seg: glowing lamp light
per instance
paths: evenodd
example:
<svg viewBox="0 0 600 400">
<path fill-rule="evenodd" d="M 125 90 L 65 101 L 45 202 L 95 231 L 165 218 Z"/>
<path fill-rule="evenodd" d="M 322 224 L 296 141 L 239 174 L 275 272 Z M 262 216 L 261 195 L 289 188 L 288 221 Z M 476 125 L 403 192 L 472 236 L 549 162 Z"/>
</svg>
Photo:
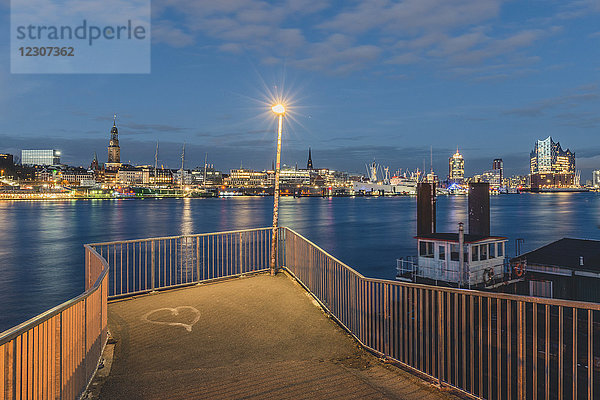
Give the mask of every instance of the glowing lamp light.
<svg viewBox="0 0 600 400">
<path fill-rule="evenodd" d="M 281 104 L 277 104 L 273 106 L 272 105 L 272 110 L 275 114 L 280 115 L 284 114 L 285 112 L 285 107 Z"/>
</svg>

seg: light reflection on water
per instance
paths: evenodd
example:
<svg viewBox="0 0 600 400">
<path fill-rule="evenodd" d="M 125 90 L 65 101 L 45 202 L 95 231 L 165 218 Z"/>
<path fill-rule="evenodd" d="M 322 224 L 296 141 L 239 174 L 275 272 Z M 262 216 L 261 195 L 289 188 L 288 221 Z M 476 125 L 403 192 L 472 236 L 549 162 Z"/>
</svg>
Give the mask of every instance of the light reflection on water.
<svg viewBox="0 0 600 400">
<path fill-rule="evenodd" d="M 0 202 L 0 332 L 78 294 L 83 288 L 83 244 L 97 242 L 264 227 L 272 225 L 272 197 L 244 197 L 224 199 L 180 199 L 106 200 L 44 202 Z M 283 197 L 280 204 L 280 225 L 292 228 L 344 262 L 369 277 L 394 278 L 396 258 L 415 254 L 416 200 L 410 197 L 378 198 L 299 198 Z M 564 237 L 574 237 L 600 239 L 600 196 L 595 193 L 566 193 L 562 194 L 530 194 L 491 196 L 491 233 L 509 237 L 507 254 L 514 255 L 514 239 L 525 238 L 524 249 L 530 250 Z M 467 222 L 467 197 L 439 197 L 437 201 L 437 231 L 456 231 L 458 222 Z"/>
<path fill-rule="evenodd" d="M 193 233 L 193 219 L 191 213 L 191 205 L 192 199 L 186 197 L 183 201 L 182 217 L 181 226 L 181 235 L 189 235 Z"/>
</svg>

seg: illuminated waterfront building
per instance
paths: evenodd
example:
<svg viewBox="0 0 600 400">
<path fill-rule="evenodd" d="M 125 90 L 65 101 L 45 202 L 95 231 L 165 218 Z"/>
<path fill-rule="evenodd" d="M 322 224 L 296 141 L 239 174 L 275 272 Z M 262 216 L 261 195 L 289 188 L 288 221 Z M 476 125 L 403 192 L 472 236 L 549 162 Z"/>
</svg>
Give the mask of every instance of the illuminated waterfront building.
<svg viewBox="0 0 600 400">
<path fill-rule="evenodd" d="M 41 168 L 39 167 L 35 169 L 35 180 L 41 182 L 50 182 L 58 184 L 80 185 L 81 182 L 95 181 L 94 173 L 84 168 L 63 166 L 59 167 L 45 167 Z"/>
<path fill-rule="evenodd" d="M 173 170 L 173 182 L 179 185 L 188 185 L 192 184 L 192 180 L 193 180 L 191 171 L 189 170 L 183 169 Z"/>
<path fill-rule="evenodd" d="M 504 179 L 505 180 L 506 186 L 510 188 L 518 188 L 529 187 L 530 185 L 530 175 L 514 175 Z"/>
<path fill-rule="evenodd" d="M 501 187 L 501 171 L 497 169 L 493 169 L 491 170 L 485 171 L 480 175 L 474 175 L 470 182 L 477 183 L 488 183 L 490 188 L 496 190 Z"/>
<path fill-rule="evenodd" d="M 113 168 L 117 168 L 121 166 L 120 157 L 120 149 L 118 135 L 118 130 L 116 126 L 116 114 L 114 117 L 113 126 L 110 133 L 111 135 L 108 148 L 108 162 L 105 167 L 109 169 Z"/>
<path fill-rule="evenodd" d="M 29 165 L 31 166 L 36 165 L 40 166 L 59 165 L 60 163 L 60 150 L 22 150 L 21 155 L 21 165 Z"/>
<path fill-rule="evenodd" d="M 226 183 L 232 187 L 271 187 L 274 183 L 274 171 L 256 171 L 249 169 L 232 169 L 228 178 L 226 178 Z M 283 166 L 280 171 L 280 179 L 279 181 L 281 185 L 311 185 L 311 171 L 304 169 L 300 169 L 290 168 Z"/>
<path fill-rule="evenodd" d="M 311 175 L 309 170 L 302 170 L 291 168 L 283 168 L 280 172 L 280 183 L 283 185 L 287 184 L 290 185 L 311 185 Z"/>
<path fill-rule="evenodd" d="M 531 186 L 533 190 L 549 188 L 567 188 L 575 186 L 575 154 L 568 149 L 564 151 L 559 142 L 554 142 L 550 136 L 545 139 L 537 141 L 534 148 L 530 154 L 530 164 Z"/>
<path fill-rule="evenodd" d="M 594 170 L 592 174 L 593 175 L 592 184 L 594 188 L 600 188 L 600 170 Z"/>
<path fill-rule="evenodd" d="M 199 185 L 207 185 L 211 186 L 216 185 L 220 185 L 223 180 L 223 174 L 219 171 L 214 168 L 215 165 L 207 164 L 205 166 L 197 168 L 191 171 L 192 177 L 192 184 Z"/>
<path fill-rule="evenodd" d="M 462 183 L 464 180 L 464 159 L 457 149 L 456 153 L 451 157 L 449 159 L 449 182 L 454 183 Z"/>
<path fill-rule="evenodd" d="M 149 171 L 149 180 L 150 184 L 161 186 L 167 186 L 173 184 L 173 171 L 169 169 L 165 168 L 159 168 L 155 169 L 150 167 L 145 168 Z"/>
<path fill-rule="evenodd" d="M 230 170 L 230 174 L 227 180 L 227 184 L 232 187 L 264 187 L 268 186 L 268 176 L 267 172 L 263 171 L 256 171 L 249 169 L 239 168 L 241 169 L 234 169 Z"/>
<path fill-rule="evenodd" d="M 498 172 L 499 176 L 499 179 L 498 186 L 503 186 L 504 184 L 503 165 L 503 160 L 501 159 L 494 159 L 493 161 L 492 170 L 495 171 L 500 171 Z"/>
<path fill-rule="evenodd" d="M 425 181 L 428 183 L 438 183 L 439 181 L 438 177 L 435 173 L 431 172 L 427 174 L 426 177 Z"/>
<path fill-rule="evenodd" d="M 117 174 L 117 178 L 118 182 L 131 185 L 138 184 L 146 184 L 150 183 L 150 170 L 146 168 L 127 167 L 127 168 L 120 168 Z"/>
<path fill-rule="evenodd" d="M 504 185 L 503 170 L 503 159 L 493 159 L 492 170 L 484 171 L 482 174 L 473 176 L 470 182 L 475 182 L 488 183 L 491 190 L 497 190 Z"/>
<path fill-rule="evenodd" d="M 14 164 L 13 155 L 11 154 L 0 154 L 0 177 L 11 175 L 14 173 L 15 166 Z"/>
</svg>

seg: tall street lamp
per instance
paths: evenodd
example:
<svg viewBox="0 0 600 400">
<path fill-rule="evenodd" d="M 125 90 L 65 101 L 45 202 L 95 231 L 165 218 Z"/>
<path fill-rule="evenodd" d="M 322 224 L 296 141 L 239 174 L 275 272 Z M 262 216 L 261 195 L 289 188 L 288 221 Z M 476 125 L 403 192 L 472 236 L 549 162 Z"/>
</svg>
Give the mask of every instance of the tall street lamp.
<svg viewBox="0 0 600 400">
<path fill-rule="evenodd" d="M 282 131 L 283 117 L 285 113 L 285 107 L 281 104 L 272 105 L 272 110 L 278 117 L 278 133 L 276 157 L 275 175 L 273 219 L 272 236 L 271 250 L 270 269 L 271 275 L 275 275 L 277 271 L 277 244 L 278 222 L 279 183 L 280 169 L 281 149 Z"/>
</svg>

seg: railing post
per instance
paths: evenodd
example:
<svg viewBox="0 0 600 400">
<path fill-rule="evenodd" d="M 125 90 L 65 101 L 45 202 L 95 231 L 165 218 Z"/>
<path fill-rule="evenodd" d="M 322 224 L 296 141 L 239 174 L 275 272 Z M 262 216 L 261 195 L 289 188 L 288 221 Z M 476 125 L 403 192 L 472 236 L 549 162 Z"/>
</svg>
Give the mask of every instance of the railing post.
<svg viewBox="0 0 600 400">
<path fill-rule="evenodd" d="M 83 366 L 84 380 L 86 383 L 88 379 L 88 368 L 89 360 L 87 356 L 87 303 L 88 299 L 87 296 L 84 300 L 84 308 L 83 331 L 83 353 L 82 351 L 83 358 L 82 362 Z M 85 391 L 85 385 L 80 393 L 82 396 Z"/>
<path fill-rule="evenodd" d="M 277 263 L 279 267 L 287 265 L 286 264 L 286 228 L 282 227 L 278 229 L 280 230 L 280 231 L 278 235 L 280 239 L 280 242 L 278 248 L 279 250 L 278 261 L 282 261 Z"/>
<path fill-rule="evenodd" d="M 85 287 L 86 291 L 89 287 L 90 265 L 90 263 L 88 251 L 89 250 L 85 249 Z"/>
<path fill-rule="evenodd" d="M 59 334 L 60 340 L 60 346 L 59 352 L 60 350 L 60 356 L 58 361 L 59 365 L 59 398 L 62 400 L 63 398 L 63 365 L 64 361 L 63 356 L 63 315 L 64 311 L 61 311 L 59 315 L 60 315 L 60 336 Z"/>
<path fill-rule="evenodd" d="M 390 288 L 390 284 L 383 284 L 382 286 L 384 293 L 384 333 L 383 340 L 384 338 L 383 348 L 387 356 L 390 356 L 390 301 L 390 297 L 388 292 Z"/>
<path fill-rule="evenodd" d="M 442 297 L 444 292 L 438 290 L 438 338 L 438 346 L 440 350 L 438 357 L 438 384 L 441 389 L 443 380 L 444 372 L 444 359 L 445 355 L 444 348 L 444 336 L 443 334 L 444 318 L 442 310 Z"/>
<path fill-rule="evenodd" d="M 518 399 L 523 399 L 524 397 L 523 384 L 524 386 L 524 354 L 525 350 L 524 345 L 525 336 L 523 318 L 523 309 L 524 305 L 522 301 L 517 303 L 518 311 L 518 321 L 517 328 L 518 326 L 517 347 L 518 345 L 517 351 L 518 355 L 517 362 L 517 366 L 518 370 L 517 375 L 517 385 L 518 383 L 517 391 Z"/>
<path fill-rule="evenodd" d="M 152 240 L 151 245 L 151 289 L 154 290 L 155 288 L 155 240 Z"/>
<path fill-rule="evenodd" d="M 243 267 L 243 233 L 240 232 L 239 235 L 239 272 L 242 273 L 244 272 Z"/>
<path fill-rule="evenodd" d="M 196 236 L 196 263 L 197 277 L 197 281 L 198 283 L 201 279 L 200 278 L 200 254 L 199 245 L 200 245 L 199 241 L 200 237 L 198 236 Z"/>
</svg>

